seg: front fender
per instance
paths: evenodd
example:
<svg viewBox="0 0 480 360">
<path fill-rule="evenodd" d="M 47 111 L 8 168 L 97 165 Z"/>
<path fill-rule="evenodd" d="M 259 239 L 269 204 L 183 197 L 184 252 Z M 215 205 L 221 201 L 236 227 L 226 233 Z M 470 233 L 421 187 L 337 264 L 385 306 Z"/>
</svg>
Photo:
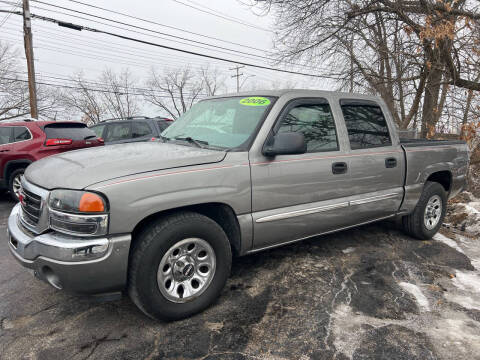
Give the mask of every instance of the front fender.
<svg viewBox="0 0 480 360">
<path fill-rule="evenodd" d="M 230 161 L 225 161 L 219 164 L 214 164 L 166 170 L 118 179 L 113 182 L 103 183 L 87 188 L 104 193 L 110 201 L 110 233 L 130 233 L 140 221 L 153 214 L 164 211 L 182 207 L 207 203 L 222 203 L 231 207 L 236 215 L 251 213 L 251 191 L 250 174 L 248 161 L 238 161 L 238 154 Z"/>
</svg>

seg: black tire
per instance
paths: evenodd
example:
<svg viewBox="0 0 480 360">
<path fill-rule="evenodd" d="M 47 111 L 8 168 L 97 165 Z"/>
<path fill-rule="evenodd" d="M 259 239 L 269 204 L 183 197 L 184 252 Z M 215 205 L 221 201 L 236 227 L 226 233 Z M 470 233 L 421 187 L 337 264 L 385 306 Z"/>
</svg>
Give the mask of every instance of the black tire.
<svg viewBox="0 0 480 360">
<path fill-rule="evenodd" d="M 8 182 L 8 189 L 10 193 L 11 197 L 14 201 L 19 201 L 19 200 L 14 190 L 14 182 L 15 178 L 19 175 L 23 175 L 25 170 L 25 169 L 22 168 L 14 170 L 11 174 L 10 174 Z"/>
<path fill-rule="evenodd" d="M 185 318 L 203 310 L 213 303 L 219 296 L 230 274 L 232 255 L 229 241 L 223 229 L 213 220 L 200 214 L 192 212 L 183 212 L 166 216 L 146 226 L 134 241 L 134 245 L 131 251 L 128 278 L 128 293 L 133 302 L 147 315 L 154 319 L 170 321 Z M 216 270 L 210 283 L 199 296 L 185 303 L 176 303 L 163 296 L 157 284 L 157 273 L 160 262 L 166 252 L 175 244 L 186 238 L 199 238 L 205 240 L 213 248 L 216 259 Z"/>
<path fill-rule="evenodd" d="M 442 185 L 436 182 L 431 182 L 427 181 L 424 186 L 424 188 L 420 198 L 413 212 L 410 214 L 402 218 L 403 230 L 409 235 L 420 240 L 429 240 L 436 234 L 442 225 L 446 213 L 447 195 L 445 190 Z M 424 216 L 428 202 L 435 194 L 440 197 L 442 206 L 440 219 L 435 227 L 429 230 L 425 225 Z"/>
</svg>

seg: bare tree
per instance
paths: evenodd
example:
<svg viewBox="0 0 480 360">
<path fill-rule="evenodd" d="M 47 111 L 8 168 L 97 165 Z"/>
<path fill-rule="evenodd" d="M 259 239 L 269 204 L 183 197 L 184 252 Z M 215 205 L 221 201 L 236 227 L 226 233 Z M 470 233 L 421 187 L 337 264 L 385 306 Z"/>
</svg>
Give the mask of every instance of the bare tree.
<svg viewBox="0 0 480 360">
<path fill-rule="evenodd" d="M 129 69 L 122 70 L 118 75 L 109 69 L 108 69 L 103 72 L 101 79 L 103 86 L 103 92 L 100 93 L 103 100 L 104 107 L 111 117 L 116 118 L 124 118 L 133 116 L 137 114 L 139 109 L 137 99 L 139 95 L 134 88 L 137 82 L 133 77 Z"/>
<path fill-rule="evenodd" d="M 97 81 L 89 81 L 85 79 L 83 73 L 79 73 L 71 78 L 73 85 L 62 92 L 61 100 L 65 109 L 74 110 L 77 114 L 80 113 L 83 121 L 90 125 L 97 123 L 104 119 L 109 117 L 118 118 L 124 118 L 136 115 L 139 111 L 138 100 L 140 94 L 135 87 L 136 82 L 130 71 L 126 69 L 117 74 L 107 68 L 102 74 Z"/>
<path fill-rule="evenodd" d="M 480 82 L 471 77 L 472 71 L 479 66 L 480 50 L 479 23 L 480 19 L 479 2 L 472 0 L 363 0 L 353 2 L 349 0 L 330 1 L 326 0 L 308 1 L 267 0 L 256 2 L 268 11 L 273 10 L 276 16 L 278 60 L 297 60 L 310 65 L 322 65 L 324 75 L 339 77 L 343 89 L 368 91 L 381 95 L 392 112 L 399 126 L 404 128 L 417 124 L 420 117 L 422 131 L 425 136 L 433 131 L 440 118 L 450 90 L 450 85 L 476 91 L 480 90 Z"/>
<path fill-rule="evenodd" d="M 199 71 L 199 77 L 201 81 L 202 87 L 207 97 L 208 96 L 214 96 L 220 92 L 225 90 L 225 76 L 220 74 L 220 71 L 216 68 L 212 69 L 208 66 L 206 67 L 202 67 Z"/>
<path fill-rule="evenodd" d="M 23 79 L 19 76 L 20 72 L 18 51 L 6 43 L 0 42 L 0 120 L 8 120 L 20 117 L 30 116 L 30 111 L 28 85 L 27 81 Z M 58 97 L 55 92 L 51 88 L 44 86 L 38 86 L 37 91 L 39 115 L 44 118 L 54 118 L 57 111 L 57 103 Z"/>
<path fill-rule="evenodd" d="M 150 76 L 146 84 L 147 88 L 144 95 L 147 102 L 160 108 L 173 118 L 176 119 L 189 109 L 199 99 L 206 96 L 212 96 L 225 89 L 225 77 L 221 75 L 217 69 L 212 70 L 207 67 L 201 69 L 196 73 L 188 67 L 172 70 L 166 70 L 160 74 L 155 68 L 151 70 Z"/>
<path fill-rule="evenodd" d="M 85 80 L 83 73 L 77 73 L 72 79 L 75 90 L 69 89 L 62 91 L 62 102 L 66 109 L 67 108 L 73 110 L 82 115 L 82 120 L 90 125 L 100 122 L 106 115 L 106 111 L 101 99 L 101 92 L 92 89 L 92 84 Z"/>
</svg>

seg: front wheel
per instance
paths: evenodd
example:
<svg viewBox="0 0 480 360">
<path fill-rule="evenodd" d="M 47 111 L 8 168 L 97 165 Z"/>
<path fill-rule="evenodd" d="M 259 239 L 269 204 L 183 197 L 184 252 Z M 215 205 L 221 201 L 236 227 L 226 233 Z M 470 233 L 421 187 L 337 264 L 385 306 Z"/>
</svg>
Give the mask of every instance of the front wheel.
<svg viewBox="0 0 480 360">
<path fill-rule="evenodd" d="M 135 240 L 130 260 L 128 287 L 129 295 L 134 302 L 144 313 L 153 318 L 164 320 L 175 320 L 187 317 L 203 310 L 216 300 L 220 294 L 230 273 L 232 255 L 229 241 L 222 228 L 213 220 L 200 214 L 191 212 L 184 212 L 167 216 L 148 226 L 139 234 Z"/>
<path fill-rule="evenodd" d="M 10 174 L 9 181 L 9 188 L 10 194 L 13 200 L 18 201 L 19 201 L 19 195 L 21 187 L 21 179 L 24 173 L 25 169 L 16 169 Z"/>
<path fill-rule="evenodd" d="M 446 211 L 447 195 L 442 185 L 435 182 L 426 182 L 420 198 L 413 212 L 402 219 L 404 231 L 411 236 L 421 240 L 427 240 L 432 238 L 439 230 L 443 222 Z"/>
</svg>

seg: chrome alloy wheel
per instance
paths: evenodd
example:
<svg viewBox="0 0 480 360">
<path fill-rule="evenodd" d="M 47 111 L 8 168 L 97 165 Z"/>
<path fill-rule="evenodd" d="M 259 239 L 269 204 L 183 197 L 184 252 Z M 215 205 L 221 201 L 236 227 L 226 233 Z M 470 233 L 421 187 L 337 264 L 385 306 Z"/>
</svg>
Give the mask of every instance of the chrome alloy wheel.
<svg viewBox="0 0 480 360">
<path fill-rule="evenodd" d="M 165 298 L 176 303 L 184 303 L 190 301 L 199 296 L 208 288 L 214 276 L 216 268 L 216 257 L 213 249 L 208 242 L 199 238 L 187 238 L 175 244 L 166 252 L 161 261 L 157 273 L 157 283 L 160 291 Z"/>
<path fill-rule="evenodd" d="M 18 174 L 13 178 L 12 185 L 12 186 L 14 194 L 17 198 L 18 199 L 20 194 L 21 184 L 21 179 L 23 175 L 24 174 Z"/>
<path fill-rule="evenodd" d="M 442 201 L 439 195 L 433 195 L 428 201 L 427 205 L 425 209 L 424 218 L 424 224 L 427 229 L 431 230 L 437 226 L 440 220 L 442 213 Z"/>
</svg>

